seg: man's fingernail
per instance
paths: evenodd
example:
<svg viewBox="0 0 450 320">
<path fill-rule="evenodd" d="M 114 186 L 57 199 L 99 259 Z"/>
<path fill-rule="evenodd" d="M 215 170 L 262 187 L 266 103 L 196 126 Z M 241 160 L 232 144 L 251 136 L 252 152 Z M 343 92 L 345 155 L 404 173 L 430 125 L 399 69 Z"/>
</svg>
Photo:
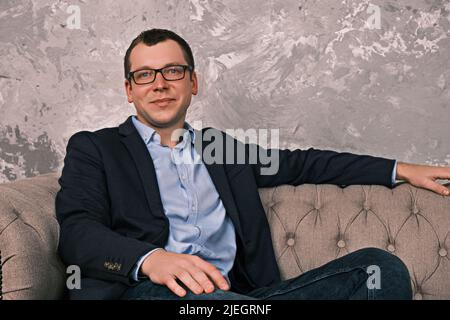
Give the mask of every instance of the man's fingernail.
<svg viewBox="0 0 450 320">
<path fill-rule="evenodd" d="M 443 194 L 444 192 L 444 195 L 449 195 L 450 193 L 450 191 L 448 190 L 444 190 Z"/>
</svg>

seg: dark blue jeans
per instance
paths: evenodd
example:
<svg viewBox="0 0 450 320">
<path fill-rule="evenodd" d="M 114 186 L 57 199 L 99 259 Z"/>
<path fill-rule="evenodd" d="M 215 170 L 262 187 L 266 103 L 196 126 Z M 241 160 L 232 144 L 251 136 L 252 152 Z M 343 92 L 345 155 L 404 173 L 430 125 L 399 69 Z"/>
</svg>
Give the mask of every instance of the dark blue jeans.
<svg viewBox="0 0 450 320">
<path fill-rule="evenodd" d="M 171 300 L 175 299 L 198 300 L 274 300 L 278 299 L 291 300 L 313 299 L 317 300 L 334 299 L 342 300 L 353 299 L 361 300 L 390 299 L 412 299 L 411 281 L 407 268 L 399 258 L 383 250 L 374 248 L 364 248 L 330 262 L 318 268 L 309 271 L 299 276 L 268 287 L 261 287 L 244 295 L 229 291 L 223 291 L 217 288 L 213 293 L 196 295 L 186 288 L 188 293 L 182 298 L 178 297 L 165 286 L 154 284 L 150 280 L 146 280 L 134 287 L 129 288 L 123 295 L 121 299 L 150 300 Z"/>
</svg>

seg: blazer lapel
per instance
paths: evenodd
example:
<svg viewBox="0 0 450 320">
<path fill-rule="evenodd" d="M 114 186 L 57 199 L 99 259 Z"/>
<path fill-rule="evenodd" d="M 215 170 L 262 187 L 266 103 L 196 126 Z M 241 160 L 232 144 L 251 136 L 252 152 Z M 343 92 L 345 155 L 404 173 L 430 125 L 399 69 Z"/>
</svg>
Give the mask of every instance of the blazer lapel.
<svg viewBox="0 0 450 320">
<path fill-rule="evenodd" d="M 166 219 L 161 199 L 160 193 L 153 161 L 142 139 L 132 122 L 132 116 L 130 116 L 124 123 L 119 126 L 119 133 L 122 135 L 121 140 L 128 150 L 135 164 L 140 176 L 148 203 L 153 214 L 158 217 Z"/>
<path fill-rule="evenodd" d="M 223 164 L 215 164 L 217 163 L 209 164 L 204 162 L 207 169 L 225 208 L 227 213 L 232 221 L 234 225 L 236 231 L 242 240 L 243 239 L 238 210 L 235 203 L 228 181 Z M 196 150 L 199 155 L 202 154 L 205 148 L 209 143 L 203 141 L 202 136 L 202 131 L 195 130 L 196 132 L 195 136 L 197 141 L 194 143 Z"/>
</svg>

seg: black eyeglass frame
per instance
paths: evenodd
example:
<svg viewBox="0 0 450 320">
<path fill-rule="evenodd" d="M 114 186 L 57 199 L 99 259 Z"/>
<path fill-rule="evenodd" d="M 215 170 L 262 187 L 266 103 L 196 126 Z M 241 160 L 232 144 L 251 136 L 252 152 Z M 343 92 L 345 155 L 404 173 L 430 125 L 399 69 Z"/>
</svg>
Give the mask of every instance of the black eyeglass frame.
<svg viewBox="0 0 450 320">
<path fill-rule="evenodd" d="M 192 66 L 186 65 L 170 65 L 162 68 L 156 69 L 149 68 L 141 69 L 129 72 L 127 80 L 131 81 L 133 78 L 133 82 L 137 85 L 144 85 L 152 83 L 156 80 L 157 73 L 161 73 L 162 77 L 167 81 L 176 81 L 184 79 L 186 72 L 188 69 L 191 73 L 193 70 Z M 142 83 L 137 83 L 133 75 L 137 72 L 143 71 L 145 70 L 151 70 L 155 72 L 153 80 L 148 82 Z M 183 67 L 183 75 L 181 78 L 177 79 L 167 79 L 164 75 L 162 71 L 163 70 L 172 67 Z"/>
</svg>

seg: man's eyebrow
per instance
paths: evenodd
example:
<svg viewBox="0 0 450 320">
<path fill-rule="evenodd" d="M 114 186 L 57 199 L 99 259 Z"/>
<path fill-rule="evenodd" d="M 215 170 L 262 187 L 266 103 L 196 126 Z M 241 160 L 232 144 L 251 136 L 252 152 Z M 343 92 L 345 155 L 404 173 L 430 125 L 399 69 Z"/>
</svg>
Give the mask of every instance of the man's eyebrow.
<svg viewBox="0 0 450 320">
<path fill-rule="evenodd" d="M 165 64 L 163 67 L 160 68 L 168 67 L 169 66 L 186 65 L 185 63 L 173 62 Z M 146 65 L 141 67 L 140 67 L 135 70 L 136 71 L 138 71 L 148 69 L 157 69 Z"/>
</svg>

